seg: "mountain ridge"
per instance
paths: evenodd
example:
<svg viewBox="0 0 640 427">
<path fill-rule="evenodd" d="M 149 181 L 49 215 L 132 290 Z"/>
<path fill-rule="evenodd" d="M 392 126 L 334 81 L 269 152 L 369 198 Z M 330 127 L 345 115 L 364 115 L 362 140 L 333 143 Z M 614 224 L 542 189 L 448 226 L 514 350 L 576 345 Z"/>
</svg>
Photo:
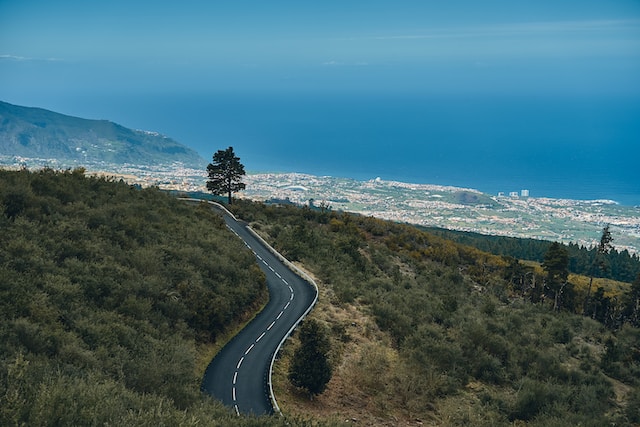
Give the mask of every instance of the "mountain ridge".
<svg viewBox="0 0 640 427">
<path fill-rule="evenodd" d="M 188 166 L 200 167 L 207 162 L 194 150 L 168 137 L 156 132 L 130 129 L 108 120 L 87 119 L 63 114 L 41 108 L 20 106 L 0 101 L 0 155 L 30 158 L 53 158 L 64 164 L 80 164 L 84 165 L 94 163 L 152 165 L 157 165 L 178 162 Z"/>
</svg>

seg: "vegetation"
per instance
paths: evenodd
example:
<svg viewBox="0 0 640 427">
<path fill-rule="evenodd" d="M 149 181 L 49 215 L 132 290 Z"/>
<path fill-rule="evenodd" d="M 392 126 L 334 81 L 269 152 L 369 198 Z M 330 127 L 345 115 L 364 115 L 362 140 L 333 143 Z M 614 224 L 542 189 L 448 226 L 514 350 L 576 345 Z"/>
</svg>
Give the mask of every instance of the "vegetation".
<svg viewBox="0 0 640 427">
<path fill-rule="evenodd" d="M 46 170 L 37 173 L 0 171 L 0 426 L 34 425 L 238 425 L 245 426 L 284 425 L 276 418 L 239 418 L 211 398 L 203 396 L 199 389 L 200 379 L 195 366 L 199 348 L 215 340 L 225 330 L 256 310 L 267 298 L 264 279 L 251 252 L 230 235 L 221 219 L 204 206 L 188 206 L 154 188 L 140 190 L 121 182 L 85 176 L 80 170 L 61 172 Z"/>
<path fill-rule="evenodd" d="M 0 115 L 2 122 L 0 129 L 0 155 L 15 156 L 43 159 L 56 159 L 63 164 L 73 164 L 77 162 L 100 164 L 104 166 L 105 162 L 120 165 L 124 164 L 149 165 L 172 164 L 178 162 L 197 168 L 206 163 L 198 153 L 172 139 L 157 133 L 130 129 L 105 120 L 91 120 L 73 117 L 38 108 L 16 106 L 0 101 Z"/>
<path fill-rule="evenodd" d="M 624 426 L 640 423 L 640 329 L 640 275 L 614 295 L 604 292 L 594 279 L 589 312 L 582 313 L 587 287 L 575 287 L 563 266 L 574 262 L 570 248 L 545 249 L 547 271 L 514 258 L 492 255 L 406 225 L 332 211 L 270 206 L 241 201 L 232 205 L 236 214 L 247 220 L 292 261 L 302 262 L 318 279 L 333 309 L 352 313 L 351 317 L 326 316 L 317 329 L 329 331 L 332 378 L 316 403 L 332 392 L 332 384 L 342 379 L 345 390 L 342 411 L 355 399 L 379 419 L 398 424 L 416 422 L 443 425 Z M 78 171 L 0 172 L 0 425 L 317 425 L 313 420 L 236 417 L 212 399 L 201 396 L 195 366 L 200 346 L 210 343 L 261 305 L 266 297 L 264 279 L 251 252 L 229 235 L 222 221 L 205 206 L 187 206 L 154 188 L 144 190 L 106 179 L 87 177 Z M 324 413 L 320 424 L 330 425 L 337 416 Z M 285 359 L 293 352 L 285 347 Z"/>
<path fill-rule="evenodd" d="M 235 154 L 232 147 L 229 147 L 225 150 L 218 150 L 213 157 L 213 162 L 207 166 L 208 175 L 209 179 L 206 184 L 207 189 L 215 195 L 228 194 L 228 203 L 232 204 L 232 193 L 245 189 L 245 184 L 240 181 L 245 174 L 244 166 L 240 163 L 240 159 Z"/>
<path fill-rule="evenodd" d="M 597 247 L 589 248 L 572 243 L 566 246 L 569 252 L 569 272 L 590 276 L 608 278 L 625 282 L 632 282 L 640 273 L 640 257 L 636 254 L 631 254 L 626 250 L 620 251 L 608 248 L 603 252 L 602 243 L 609 244 L 601 241 Z M 431 228 L 421 228 L 430 233 L 456 242 L 475 247 L 483 251 L 498 255 L 533 261 L 542 262 L 551 242 L 533 239 L 525 239 L 501 236 L 488 236 L 475 233 Z M 599 268 L 606 264 L 606 269 Z M 603 238 L 606 236 L 603 229 Z M 598 268 L 594 270 L 594 264 Z"/>
<path fill-rule="evenodd" d="M 330 343 L 328 338 L 317 321 L 309 319 L 303 322 L 299 332 L 299 337 L 300 343 L 294 354 L 292 363 L 289 373 L 289 378 L 293 385 L 305 389 L 311 396 L 321 394 L 324 390 L 331 377 L 332 371 L 329 361 L 328 356 L 330 349 Z"/>
<path fill-rule="evenodd" d="M 638 422 L 637 406 L 640 371 L 640 334 L 629 312 L 638 312 L 637 286 L 627 286 L 619 304 L 601 293 L 601 303 L 607 301 L 610 308 L 602 318 L 580 316 L 586 290 L 574 289 L 565 274 L 566 250 L 560 245 L 547 257 L 547 273 L 510 258 L 500 257 L 446 240 L 411 226 L 354 215 L 286 206 L 269 206 L 245 202 L 234 204 L 235 213 L 250 222 L 289 259 L 303 263 L 318 279 L 333 304 L 347 311 L 356 309 L 373 318 L 377 328 L 391 339 L 387 343 L 384 338 L 363 347 L 358 344 L 373 332 L 350 321 L 325 319 L 331 331 L 335 382 L 342 376 L 343 401 L 337 412 L 350 410 L 348 401 L 367 395 L 360 403 L 373 402 L 367 409 L 382 420 L 423 420 L 442 425 L 507 425 L 524 422 L 530 425 L 631 425 Z M 551 278 L 555 286 L 546 286 Z M 591 302 L 598 298 L 595 290 Z"/>
<path fill-rule="evenodd" d="M 599 245 L 597 246 L 592 264 L 592 270 L 590 274 L 589 286 L 587 291 L 587 295 L 585 299 L 584 311 L 586 312 L 590 311 L 590 297 L 594 275 L 597 274 L 596 269 L 605 273 L 608 267 L 605 256 L 611 251 L 612 247 L 611 243 L 613 240 L 608 224 L 603 229 L 603 230 Z"/>
</svg>

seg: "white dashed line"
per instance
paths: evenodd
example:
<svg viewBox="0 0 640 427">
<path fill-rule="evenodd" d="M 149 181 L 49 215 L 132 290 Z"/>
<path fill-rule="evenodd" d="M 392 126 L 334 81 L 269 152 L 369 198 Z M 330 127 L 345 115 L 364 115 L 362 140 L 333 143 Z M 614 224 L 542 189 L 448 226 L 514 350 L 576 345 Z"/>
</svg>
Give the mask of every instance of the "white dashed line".
<svg viewBox="0 0 640 427">
<path fill-rule="evenodd" d="M 246 350 L 245 355 L 246 355 L 254 348 L 255 344 L 251 344 L 251 346 Z"/>
<path fill-rule="evenodd" d="M 289 285 L 289 283 L 284 279 L 281 280 L 286 284 L 284 285 Z"/>
<path fill-rule="evenodd" d="M 292 292 L 290 296 L 290 301 L 293 300 L 294 296 L 294 295 Z"/>
<path fill-rule="evenodd" d="M 275 272 L 275 274 L 278 278 L 282 279 L 281 275 L 277 272 Z"/>
<path fill-rule="evenodd" d="M 244 357 L 241 357 L 237 365 L 236 369 L 239 369 L 243 361 L 244 361 Z"/>
<path fill-rule="evenodd" d="M 264 332 L 256 339 L 256 343 L 260 341 L 266 334 L 266 332 Z"/>
<path fill-rule="evenodd" d="M 264 262 L 261 256 L 257 254 L 256 253 L 256 257 L 260 260 Z"/>
<path fill-rule="evenodd" d="M 283 310 L 285 310 L 289 307 L 290 303 L 289 301 L 285 306 Z"/>
<path fill-rule="evenodd" d="M 238 406 L 236 405 L 234 405 L 234 409 L 235 409 L 237 415 L 240 415 Z"/>
<path fill-rule="evenodd" d="M 294 291 L 292 287 L 290 286 L 289 285 L 289 289 L 292 294 Z"/>
<path fill-rule="evenodd" d="M 282 310 L 277 317 L 276 320 L 279 320 L 281 316 L 282 316 L 284 312 Z"/>
<path fill-rule="evenodd" d="M 232 398 L 235 403 L 236 400 L 236 389 L 234 386 L 232 389 Z"/>
<path fill-rule="evenodd" d="M 267 328 L 267 332 L 269 330 L 274 326 L 275 322 L 274 320 Z"/>
<path fill-rule="evenodd" d="M 235 385 L 237 381 L 237 377 L 238 373 L 237 370 L 234 374 L 233 380 L 232 384 Z"/>
</svg>

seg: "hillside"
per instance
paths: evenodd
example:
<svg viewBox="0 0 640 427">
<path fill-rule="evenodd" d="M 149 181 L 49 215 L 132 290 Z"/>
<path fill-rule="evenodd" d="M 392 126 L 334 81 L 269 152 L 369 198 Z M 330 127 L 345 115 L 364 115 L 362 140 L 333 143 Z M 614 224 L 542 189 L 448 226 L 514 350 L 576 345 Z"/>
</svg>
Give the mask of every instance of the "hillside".
<svg viewBox="0 0 640 427">
<path fill-rule="evenodd" d="M 59 165 L 66 167 L 118 164 L 153 165 L 169 164 L 177 162 L 189 167 L 202 167 L 206 163 L 195 151 L 165 136 L 156 133 L 129 129 L 106 120 L 91 120 L 69 116 L 38 108 L 17 106 L 0 101 L 0 156 L 45 159 L 55 159 Z"/>
<path fill-rule="evenodd" d="M 313 273 L 321 289 L 320 302 L 311 315 L 331 333 L 334 374 L 325 393 L 311 400 L 287 381 L 287 371 L 296 343 L 288 343 L 276 368 L 275 387 L 283 412 L 315 417 L 320 420 L 348 420 L 359 425 L 411 426 L 416 425 L 452 426 L 456 425 L 497 426 L 636 425 L 640 420 L 640 334 L 636 305 L 640 294 L 640 277 L 631 286 L 627 283 L 615 298 L 609 298 L 594 289 L 595 319 L 581 315 L 585 288 L 571 283 L 564 288 L 558 310 L 553 310 L 553 294 L 546 286 L 542 270 L 455 243 L 410 226 L 357 215 L 321 210 L 240 202 L 234 205 L 235 213 L 246 220 L 287 257 Z"/>
<path fill-rule="evenodd" d="M 0 426 L 40 425 L 199 426 L 246 426 L 285 425 L 277 418 L 241 418 L 199 391 L 203 369 L 197 365 L 204 354 L 267 302 L 265 282 L 252 253 L 228 231 L 220 217 L 204 207 L 188 206 L 155 189 L 138 190 L 122 182 L 84 176 L 81 170 L 58 172 L 46 170 L 37 173 L 0 171 Z"/>
<path fill-rule="evenodd" d="M 232 208 L 288 258 L 315 275 L 322 295 L 312 315 L 329 334 L 334 374 L 325 392 L 313 400 L 287 382 L 287 370 L 298 340 L 287 343 L 277 362 L 273 386 L 286 418 L 242 418 L 198 392 L 203 360 L 266 301 L 264 281 L 254 257 L 207 207 L 185 205 L 156 189 L 139 190 L 123 182 L 84 176 L 82 169 L 64 172 L 49 170 L 0 172 L 0 425 L 237 425 L 242 426 L 303 425 L 566 426 L 637 425 L 640 421 L 640 335 L 637 302 L 640 298 L 640 279 L 622 285 L 614 300 L 593 290 L 594 318 L 579 315 L 584 290 L 568 284 L 555 311 L 540 270 L 444 239 L 411 226 L 345 213 L 239 201 Z"/>
<path fill-rule="evenodd" d="M 484 251 L 497 255 L 509 256 L 524 260 L 542 262 L 545 254 L 551 244 L 551 241 L 510 237 L 506 236 L 484 235 L 476 233 L 451 230 L 429 227 L 422 227 L 425 231 L 462 244 L 472 246 Z M 589 249 L 570 242 L 567 246 L 571 257 L 569 268 L 571 272 L 584 275 L 595 274 L 599 277 L 603 277 L 623 281 L 632 282 L 640 273 L 640 257 L 636 254 L 630 254 L 627 250 L 619 251 L 613 249 L 605 256 L 605 260 L 607 268 L 594 271 L 593 262 L 598 246 Z"/>
</svg>

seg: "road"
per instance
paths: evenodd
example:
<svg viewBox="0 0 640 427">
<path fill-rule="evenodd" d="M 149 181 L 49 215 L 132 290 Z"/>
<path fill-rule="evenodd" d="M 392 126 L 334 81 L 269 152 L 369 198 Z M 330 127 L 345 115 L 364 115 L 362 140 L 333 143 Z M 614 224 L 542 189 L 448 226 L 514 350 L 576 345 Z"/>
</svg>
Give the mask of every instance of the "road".
<svg viewBox="0 0 640 427">
<path fill-rule="evenodd" d="M 226 212 L 216 208 L 221 212 L 227 225 L 255 254 L 260 267 L 265 274 L 270 297 L 267 306 L 216 355 L 206 370 L 201 388 L 234 410 L 238 414 L 256 415 L 269 414 L 279 411 L 276 403 L 271 401 L 270 374 L 272 361 L 276 352 L 297 323 L 310 309 L 317 299 L 317 288 L 293 272 L 260 240 L 249 229 L 246 224 L 236 220 Z"/>
</svg>

